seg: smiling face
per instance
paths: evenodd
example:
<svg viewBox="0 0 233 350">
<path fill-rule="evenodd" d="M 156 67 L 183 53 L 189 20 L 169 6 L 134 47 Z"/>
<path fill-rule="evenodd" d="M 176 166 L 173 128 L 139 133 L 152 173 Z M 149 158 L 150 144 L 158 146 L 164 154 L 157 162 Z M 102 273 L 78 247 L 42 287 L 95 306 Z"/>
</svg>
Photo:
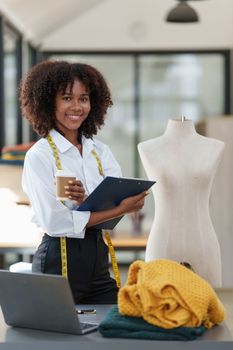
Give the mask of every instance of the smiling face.
<svg viewBox="0 0 233 350">
<path fill-rule="evenodd" d="M 65 92 L 60 91 L 57 93 L 55 101 L 56 105 L 56 124 L 57 128 L 65 134 L 65 137 L 71 141 L 75 139 L 77 140 L 78 130 L 82 123 L 87 118 L 91 108 L 89 93 L 87 89 L 83 83 L 79 80 L 75 80 L 72 89 L 70 83 L 67 87 Z"/>
</svg>

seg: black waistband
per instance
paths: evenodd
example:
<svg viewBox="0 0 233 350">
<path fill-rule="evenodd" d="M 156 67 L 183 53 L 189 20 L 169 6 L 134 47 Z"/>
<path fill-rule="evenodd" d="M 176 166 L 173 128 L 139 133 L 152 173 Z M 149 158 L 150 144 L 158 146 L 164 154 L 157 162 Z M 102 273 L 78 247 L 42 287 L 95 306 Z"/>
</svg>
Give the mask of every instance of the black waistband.
<svg viewBox="0 0 233 350">
<path fill-rule="evenodd" d="M 85 235 L 86 234 L 91 234 L 100 235 L 102 234 L 102 230 L 99 229 L 90 228 L 86 229 Z M 45 233 L 44 232 L 44 237 L 52 239 L 60 239 L 60 237 L 50 236 L 49 234 Z M 69 240 L 69 238 L 73 239 L 77 239 L 72 237 L 67 237 Z"/>
</svg>

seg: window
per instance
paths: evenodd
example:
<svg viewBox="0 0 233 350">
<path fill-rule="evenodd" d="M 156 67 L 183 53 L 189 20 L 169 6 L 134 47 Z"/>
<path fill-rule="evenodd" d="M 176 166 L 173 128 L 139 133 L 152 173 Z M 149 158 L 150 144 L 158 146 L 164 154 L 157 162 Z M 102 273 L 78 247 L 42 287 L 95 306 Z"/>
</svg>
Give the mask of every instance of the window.
<svg viewBox="0 0 233 350">
<path fill-rule="evenodd" d="M 4 25 L 3 30 L 3 47 L 4 59 L 3 63 L 4 69 L 4 103 L 5 137 L 5 145 L 14 145 L 17 141 L 17 79 L 17 37 L 11 29 Z"/>
<path fill-rule="evenodd" d="M 196 123 L 201 119 L 208 116 L 218 116 L 224 114 L 225 79 L 224 71 L 225 67 L 224 56 L 220 54 L 171 54 L 169 55 L 141 55 L 140 60 L 140 119 L 141 123 L 140 134 L 141 139 L 146 139 L 161 135 L 169 118 L 180 118 L 182 114 Z"/>
</svg>

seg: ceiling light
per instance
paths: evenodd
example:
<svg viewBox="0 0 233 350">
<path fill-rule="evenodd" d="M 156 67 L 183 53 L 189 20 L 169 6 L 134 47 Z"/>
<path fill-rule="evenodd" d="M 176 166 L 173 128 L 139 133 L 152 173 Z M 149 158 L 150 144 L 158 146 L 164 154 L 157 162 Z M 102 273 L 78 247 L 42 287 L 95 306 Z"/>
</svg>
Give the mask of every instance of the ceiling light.
<svg viewBox="0 0 233 350">
<path fill-rule="evenodd" d="M 166 18 L 167 23 L 168 22 L 179 23 L 189 23 L 198 22 L 199 20 L 197 12 L 187 3 L 187 0 L 179 0 L 179 4 L 172 9 L 171 10 L 168 14 Z"/>
</svg>

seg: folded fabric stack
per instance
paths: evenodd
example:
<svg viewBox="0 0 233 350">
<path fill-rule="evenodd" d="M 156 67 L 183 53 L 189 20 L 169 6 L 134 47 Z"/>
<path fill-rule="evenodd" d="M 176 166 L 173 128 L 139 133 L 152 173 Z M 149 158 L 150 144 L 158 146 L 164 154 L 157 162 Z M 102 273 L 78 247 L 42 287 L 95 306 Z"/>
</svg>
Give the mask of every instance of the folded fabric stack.
<svg viewBox="0 0 233 350">
<path fill-rule="evenodd" d="M 171 329 L 167 329 L 160 327 L 155 326 L 145 321 L 141 318 L 135 317 L 123 316 L 119 313 L 117 305 L 110 309 L 106 316 L 99 326 L 99 331 L 104 337 L 117 338 L 123 338 L 157 340 L 193 340 L 200 336 L 205 332 L 206 328 L 202 326 L 193 328 L 191 327 L 179 327 Z"/>
<path fill-rule="evenodd" d="M 100 326 L 100 331 L 104 336 L 113 337 L 119 337 L 170 340 L 191 340 L 201 335 L 206 329 L 222 322 L 225 316 L 225 310 L 223 305 L 217 296 L 210 284 L 191 270 L 180 264 L 174 261 L 164 259 L 162 260 L 155 260 L 150 262 L 136 261 L 130 266 L 127 281 L 124 287 L 119 290 L 118 297 L 118 309 L 111 310 Z M 143 328 L 140 334 L 139 326 Z"/>
<path fill-rule="evenodd" d="M 3 147 L 2 152 L 2 156 L 0 160 L 0 163 L 4 164 L 21 165 L 23 164 L 26 152 L 27 152 L 34 143 L 35 142 L 30 142 L 32 143 L 13 145 L 15 146 L 7 146 Z"/>
<path fill-rule="evenodd" d="M 119 310 L 121 314 L 129 316 L 141 317 L 149 323 L 165 328 L 172 328 L 181 326 L 196 327 L 203 325 L 208 328 L 223 321 L 225 314 L 224 307 L 210 284 L 194 272 L 174 261 L 164 259 L 162 260 L 155 260 L 150 262 L 136 261 L 130 267 L 126 284 L 119 292 L 118 296 Z"/>
</svg>

